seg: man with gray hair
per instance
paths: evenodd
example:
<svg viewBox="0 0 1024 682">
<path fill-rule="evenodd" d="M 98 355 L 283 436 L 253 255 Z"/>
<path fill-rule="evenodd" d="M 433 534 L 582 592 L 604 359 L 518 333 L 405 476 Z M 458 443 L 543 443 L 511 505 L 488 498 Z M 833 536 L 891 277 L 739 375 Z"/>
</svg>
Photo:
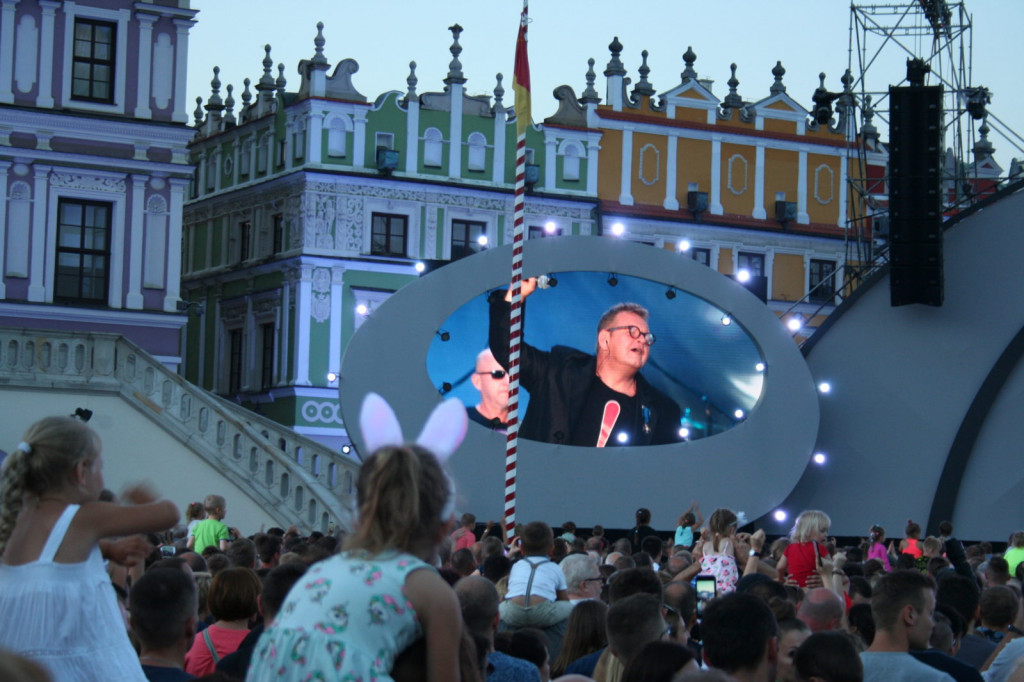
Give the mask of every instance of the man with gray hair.
<svg viewBox="0 0 1024 682">
<path fill-rule="evenodd" d="M 559 565 L 565 575 L 569 602 L 575 604 L 580 602 L 599 598 L 604 581 L 599 569 L 597 561 L 588 555 L 582 554 L 570 554 L 563 559 Z"/>
<path fill-rule="evenodd" d="M 650 330 L 648 310 L 635 303 L 618 303 L 603 314 L 598 323 L 595 356 L 567 346 L 556 345 L 549 351 L 542 351 L 524 342 L 520 344 L 520 382 L 530 394 L 530 406 L 522 420 L 519 436 L 527 439 L 558 444 L 592 447 L 619 445 L 653 445 L 679 442 L 681 410 L 673 400 L 652 386 L 640 373 L 650 356 L 650 349 L 656 338 Z M 492 292 L 488 299 L 490 308 L 489 346 L 498 363 L 508 367 L 511 291 Z M 522 280 L 521 294 L 524 301 L 537 289 L 537 278 Z"/>
</svg>

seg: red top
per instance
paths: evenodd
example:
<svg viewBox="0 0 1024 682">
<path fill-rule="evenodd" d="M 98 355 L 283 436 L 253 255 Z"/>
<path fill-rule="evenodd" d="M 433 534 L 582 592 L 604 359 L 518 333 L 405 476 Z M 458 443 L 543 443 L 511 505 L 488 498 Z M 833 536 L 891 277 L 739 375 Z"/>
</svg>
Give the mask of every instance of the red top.
<svg viewBox="0 0 1024 682">
<path fill-rule="evenodd" d="M 815 546 L 821 558 L 827 558 L 828 554 L 825 546 L 812 542 L 803 543 L 793 543 L 787 546 L 784 552 L 787 562 L 788 573 L 796 580 L 799 586 L 805 587 L 808 577 L 816 572 Z"/>
<path fill-rule="evenodd" d="M 185 671 L 197 677 L 201 677 L 214 672 L 216 663 L 205 640 L 204 632 L 208 632 L 219 659 L 235 651 L 249 633 L 248 629 L 237 630 L 224 628 L 213 625 L 196 634 L 191 649 L 186 653 L 185 662 Z"/>
<path fill-rule="evenodd" d="M 912 555 L 915 559 L 920 558 L 923 554 L 923 550 L 919 546 L 917 538 L 906 538 L 907 547 L 903 551 L 902 553 Z"/>
</svg>

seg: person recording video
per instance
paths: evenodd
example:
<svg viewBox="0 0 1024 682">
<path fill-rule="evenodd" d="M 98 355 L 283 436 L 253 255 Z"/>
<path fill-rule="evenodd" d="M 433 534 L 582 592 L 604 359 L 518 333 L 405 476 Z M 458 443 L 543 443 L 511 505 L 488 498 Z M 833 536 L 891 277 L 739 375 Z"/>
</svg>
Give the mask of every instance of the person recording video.
<svg viewBox="0 0 1024 682">
<path fill-rule="evenodd" d="M 680 441 L 680 408 L 673 400 L 652 386 L 641 374 L 656 338 L 650 331 L 648 310 L 635 303 L 618 303 L 602 315 L 597 326 L 596 351 L 594 355 L 558 344 L 549 351 L 542 351 L 524 342 L 520 344 L 520 383 L 530 394 L 530 404 L 518 431 L 523 438 L 557 444 L 592 447 L 668 444 Z M 503 367 L 508 367 L 511 290 L 496 290 L 489 295 L 489 345 L 495 359 Z M 523 318 L 525 324 L 525 299 L 538 289 L 537 277 L 522 280 Z"/>
</svg>

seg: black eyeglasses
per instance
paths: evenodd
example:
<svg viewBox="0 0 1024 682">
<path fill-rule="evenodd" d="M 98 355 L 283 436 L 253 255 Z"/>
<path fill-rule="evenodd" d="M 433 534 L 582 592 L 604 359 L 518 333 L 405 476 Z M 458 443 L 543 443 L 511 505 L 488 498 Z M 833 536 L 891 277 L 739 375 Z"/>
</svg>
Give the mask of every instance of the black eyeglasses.
<svg viewBox="0 0 1024 682">
<path fill-rule="evenodd" d="M 499 369 L 499 370 L 486 371 L 482 372 L 475 372 L 475 374 L 483 374 L 490 375 L 493 379 L 498 380 L 502 379 L 506 376 L 507 372 Z"/>
<path fill-rule="evenodd" d="M 624 329 L 628 331 L 629 335 L 634 339 L 638 339 L 643 338 L 649 346 L 654 344 L 656 340 L 656 336 L 652 333 L 648 332 L 642 332 L 640 328 L 634 325 L 625 325 L 607 328 L 606 331 L 611 332 Z"/>
<path fill-rule="evenodd" d="M 599 576 L 600 577 L 583 579 L 581 582 L 583 583 L 596 581 L 601 583 L 603 586 L 606 582 L 606 578 Z"/>
</svg>

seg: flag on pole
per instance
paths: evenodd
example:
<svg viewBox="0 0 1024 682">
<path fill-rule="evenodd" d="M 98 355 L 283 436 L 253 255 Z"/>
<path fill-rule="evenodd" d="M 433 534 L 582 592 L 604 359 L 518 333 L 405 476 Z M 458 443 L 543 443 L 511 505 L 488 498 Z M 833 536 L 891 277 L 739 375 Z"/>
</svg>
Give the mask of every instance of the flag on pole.
<svg viewBox="0 0 1024 682">
<path fill-rule="evenodd" d="M 527 50 L 527 38 L 528 8 L 525 0 L 522 12 L 515 53 L 513 84 L 513 88 L 515 96 L 515 109 L 517 129 L 517 137 L 524 136 L 531 119 L 530 84 L 530 74 Z"/>
</svg>

